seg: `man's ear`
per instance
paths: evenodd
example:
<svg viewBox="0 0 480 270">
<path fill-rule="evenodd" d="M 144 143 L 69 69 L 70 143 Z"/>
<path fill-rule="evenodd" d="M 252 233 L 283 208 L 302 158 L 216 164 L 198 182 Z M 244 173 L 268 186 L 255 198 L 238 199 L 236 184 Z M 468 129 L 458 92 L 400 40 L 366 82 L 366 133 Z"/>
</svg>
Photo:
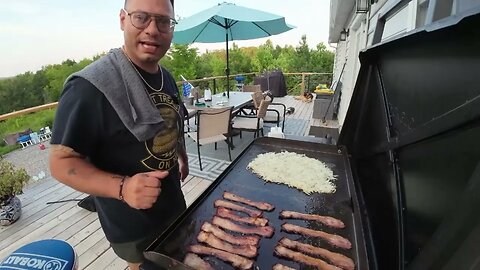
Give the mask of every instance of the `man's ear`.
<svg viewBox="0 0 480 270">
<path fill-rule="evenodd" d="M 121 9 L 119 14 L 120 22 L 120 26 L 122 31 L 124 31 L 124 26 L 126 18 L 126 15 L 124 11 L 122 10 Z"/>
</svg>

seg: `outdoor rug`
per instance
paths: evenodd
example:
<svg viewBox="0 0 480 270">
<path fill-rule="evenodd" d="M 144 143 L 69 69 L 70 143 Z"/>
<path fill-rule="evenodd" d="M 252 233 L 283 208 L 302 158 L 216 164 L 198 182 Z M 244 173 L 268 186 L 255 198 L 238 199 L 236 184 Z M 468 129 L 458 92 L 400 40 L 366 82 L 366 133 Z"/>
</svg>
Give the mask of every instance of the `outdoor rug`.
<svg viewBox="0 0 480 270">
<path fill-rule="evenodd" d="M 290 118 L 286 118 L 285 123 L 284 134 L 288 135 L 303 136 L 304 136 L 309 124 L 309 120 Z"/>
<path fill-rule="evenodd" d="M 203 171 L 200 171 L 199 167 L 199 163 L 197 154 L 187 153 L 189 160 L 189 170 L 191 175 L 203 178 L 209 180 L 215 180 L 228 166 L 231 162 L 208 157 L 209 156 L 204 156 L 201 150 L 202 158 L 201 156 Z"/>
</svg>

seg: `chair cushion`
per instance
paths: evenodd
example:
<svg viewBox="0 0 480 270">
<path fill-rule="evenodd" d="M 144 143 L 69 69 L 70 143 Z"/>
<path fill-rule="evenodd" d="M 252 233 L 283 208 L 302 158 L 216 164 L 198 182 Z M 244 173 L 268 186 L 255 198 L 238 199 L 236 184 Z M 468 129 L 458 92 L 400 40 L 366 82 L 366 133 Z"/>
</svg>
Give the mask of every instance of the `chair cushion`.
<svg viewBox="0 0 480 270">
<path fill-rule="evenodd" d="M 276 112 L 272 111 L 267 111 L 265 117 L 264 116 L 264 121 L 269 122 L 275 122 L 283 120 L 283 115 L 278 115 Z M 277 118 L 278 117 L 280 118 Z"/>
<path fill-rule="evenodd" d="M 245 129 L 256 130 L 257 128 L 257 118 L 237 117 L 233 119 L 233 128 L 240 129 Z M 260 119 L 260 128 L 264 127 L 263 126 L 263 121 L 264 120 Z"/>
<path fill-rule="evenodd" d="M 76 256 L 73 247 L 65 241 L 53 239 L 49 239 L 45 240 L 42 240 L 30 243 L 19 248 L 11 254 L 0 263 L 0 269 L 39 270 L 49 269 L 70 270 L 75 269 L 76 265 Z"/>
</svg>

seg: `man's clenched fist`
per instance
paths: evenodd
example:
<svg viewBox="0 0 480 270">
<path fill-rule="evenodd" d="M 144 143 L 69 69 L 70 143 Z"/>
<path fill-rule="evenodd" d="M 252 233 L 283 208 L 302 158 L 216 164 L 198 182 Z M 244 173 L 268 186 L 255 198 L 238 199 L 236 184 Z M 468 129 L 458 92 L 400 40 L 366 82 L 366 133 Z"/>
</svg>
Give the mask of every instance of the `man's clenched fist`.
<svg viewBox="0 0 480 270">
<path fill-rule="evenodd" d="M 151 208 L 156 201 L 161 192 L 161 180 L 168 176 L 168 171 L 152 171 L 150 172 L 140 173 L 126 179 L 124 183 L 123 190 L 122 194 L 125 202 L 133 208 L 138 209 L 146 209 Z"/>
</svg>

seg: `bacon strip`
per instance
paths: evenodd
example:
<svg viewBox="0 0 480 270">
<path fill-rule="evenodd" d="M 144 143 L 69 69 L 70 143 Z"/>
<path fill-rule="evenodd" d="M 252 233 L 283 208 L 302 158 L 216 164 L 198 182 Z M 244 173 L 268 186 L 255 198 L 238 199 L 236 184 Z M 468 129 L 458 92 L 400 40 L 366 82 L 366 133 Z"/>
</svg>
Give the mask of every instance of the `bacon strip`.
<svg viewBox="0 0 480 270">
<path fill-rule="evenodd" d="M 237 211 L 243 212 L 247 214 L 252 217 L 260 217 L 262 216 L 262 212 L 257 210 L 250 209 L 245 207 L 228 201 L 222 200 L 217 200 L 214 202 L 214 206 L 217 207 L 222 207 Z"/>
<path fill-rule="evenodd" d="M 253 261 L 251 260 L 235 254 L 220 250 L 200 245 L 193 245 L 188 248 L 189 251 L 194 253 L 199 254 L 214 256 L 224 261 L 229 263 L 233 266 L 240 269 L 251 269 L 253 265 Z"/>
<path fill-rule="evenodd" d="M 342 254 L 337 253 L 321 248 L 291 240 L 287 238 L 283 238 L 278 242 L 283 246 L 292 249 L 297 250 L 301 252 L 313 255 L 318 255 L 326 259 L 334 265 L 340 267 L 345 270 L 353 270 L 355 267 L 353 260 L 347 257 Z"/>
<path fill-rule="evenodd" d="M 261 210 L 268 211 L 272 211 L 275 207 L 271 204 L 264 202 L 259 202 L 253 201 L 248 199 L 229 192 L 224 192 L 223 194 L 223 198 L 236 202 L 239 202 L 256 208 Z"/>
<path fill-rule="evenodd" d="M 259 237 L 255 236 L 234 236 L 226 232 L 214 225 L 208 222 L 204 222 L 204 223 L 200 229 L 206 232 L 211 233 L 217 237 L 228 242 L 232 244 L 239 245 L 244 245 L 257 246 L 259 242 Z"/>
<path fill-rule="evenodd" d="M 285 210 L 280 212 L 280 218 L 293 219 L 309 220 L 314 221 L 318 221 L 327 226 L 329 226 L 333 228 L 343 228 L 346 226 L 345 225 L 342 221 L 332 217 L 312 214 L 307 214 L 291 211 L 287 211 Z"/>
<path fill-rule="evenodd" d="M 255 234 L 269 238 L 272 237 L 272 236 L 274 232 L 274 228 L 270 226 L 258 227 L 247 227 L 239 225 L 234 223 L 229 220 L 216 216 L 214 216 L 212 222 L 213 224 L 225 229 L 236 232 L 246 234 Z"/>
<path fill-rule="evenodd" d="M 205 261 L 197 255 L 193 253 L 187 253 L 186 257 L 185 257 L 183 262 L 184 264 L 193 268 L 197 270 L 214 270 L 214 269 L 209 263 Z"/>
<path fill-rule="evenodd" d="M 257 226 L 264 226 L 268 223 L 268 219 L 259 217 L 242 217 L 235 214 L 234 212 L 223 207 L 218 207 L 217 210 L 216 214 L 221 217 L 229 219 L 235 221 Z"/>
<path fill-rule="evenodd" d="M 279 256 L 287 258 L 297 262 L 305 264 L 316 267 L 317 269 L 326 270 L 343 270 L 337 266 L 331 265 L 320 259 L 308 256 L 303 254 L 299 252 L 294 251 L 280 245 L 275 246 L 275 253 Z"/>
<path fill-rule="evenodd" d="M 281 225 L 282 229 L 282 230 L 287 232 L 314 237 L 318 237 L 323 239 L 332 245 L 335 246 L 347 249 L 351 249 L 351 243 L 349 240 L 342 237 L 338 235 L 326 233 L 326 232 L 314 230 L 299 226 L 294 225 L 292 224 L 286 223 Z"/>
<path fill-rule="evenodd" d="M 235 246 L 227 242 L 220 239 L 212 234 L 205 232 L 201 231 L 197 237 L 197 240 L 200 242 L 205 243 L 214 248 L 226 251 L 232 253 L 244 256 L 245 257 L 252 258 L 257 255 L 257 248 L 253 246 Z"/>
<path fill-rule="evenodd" d="M 272 269 L 273 270 L 295 270 L 295 269 L 278 263 L 274 265 Z"/>
</svg>

